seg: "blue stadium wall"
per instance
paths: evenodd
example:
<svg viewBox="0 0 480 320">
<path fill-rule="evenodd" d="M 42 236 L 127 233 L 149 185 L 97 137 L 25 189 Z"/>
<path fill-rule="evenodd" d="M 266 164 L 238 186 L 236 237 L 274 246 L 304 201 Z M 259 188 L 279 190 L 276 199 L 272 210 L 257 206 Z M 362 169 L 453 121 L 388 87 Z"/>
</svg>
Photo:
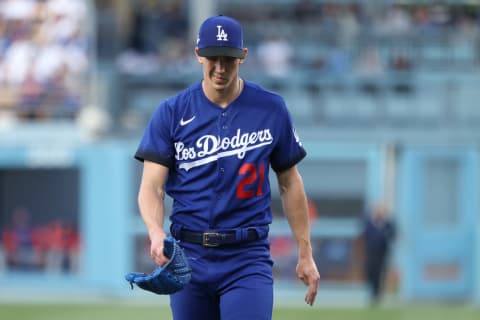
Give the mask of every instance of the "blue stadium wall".
<svg viewBox="0 0 480 320">
<path fill-rule="evenodd" d="M 399 272 L 398 288 L 395 293 L 400 300 L 409 301 L 421 299 L 430 300 L 459 300 L 480 303 L 480 271 L 479 164 L 480 151 L 474 145 L 454 146 L 413 146 L 403 146 L 398 162 L 394 212 L 400 231 L 391 266 Z M 145 230 L 139 216 L 136 201 L 140 166 L 133 158 L 137 141 L 111 140 L 97 143 L 72 145 L 59 143 L 21 144 L 3 144 L 0 150 L 0 170 L 12 168 L 77 168 L 79 173 L 79 225 L 82 238 L 82 249 L 79 272 L 68 274 L 31 273 L 0 271 L 0 287 L 22 292 L 57 290 L 74 294 L 80 292 L 94 292 L 117 296 L 130 295 L 129 286 L 124 280 L 124 274 L 138 267 L 135 263 L 138 246 L 135 241 L 136 237 L 145 235 Z M 313 164 L 302 169 L 308 191 L 314 187 L 307 177 L 315 175 L 315 161 L 325 161 L 329 163 L 358 161 L 365 164 L 363 196 L 366 206 L 382 197 L 385 186 L 385 150 L 382 145 L 372 144 L 323 143 L 312 141 L 304 141 L 310 155 L 305 161 Z M 440 183 L 450 182 L 454 184 L 450 190 L 455 193 L 456 212 L 453 218 L 446 213 L 445 221 L 431 225 L 422 213 L 427 205 L 423 199 L 430 197 L 429 170 L 443 170 L 445 165 L 454 167 L 455 174 L 433 181 Z M 322 219 L 312 222 L 312 237 L 357 237 L 360 231 L 356 223 L 344 223 L 334 218 Z M 289 234 L 288 227 L 283 219 L 279 217 L 272 226 L 272 236 Z M 293 282 L 279 280 L 278 289 L 304 291 Z M 321 283 L 320 289 L 328 295 L 329 290 L 339 289 L 334 280 Z M 346 290 L 354 290 L 355 286 L 345 286 Z M 276 188 L 272 182 L 274 194 Z M 436 199 L 442 204 L 443 199 Z"/>
</svg>

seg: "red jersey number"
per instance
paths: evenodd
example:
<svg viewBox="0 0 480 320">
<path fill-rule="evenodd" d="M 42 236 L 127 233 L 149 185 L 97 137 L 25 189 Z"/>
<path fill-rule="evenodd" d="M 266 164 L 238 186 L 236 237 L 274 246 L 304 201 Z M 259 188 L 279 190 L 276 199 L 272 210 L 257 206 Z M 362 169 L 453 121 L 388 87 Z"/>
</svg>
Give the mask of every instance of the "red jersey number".
<svg viewBox="0 0 480 320">
<path fill-rule="evenodd" d="M 244 177 L 240 181 L 237 186 L 237 190 L 236 195 L 238 199 L 246 199 L 251 198 L 255 196 L 260 197 L 263 195 L 263 187 L 265 176 L 265 169 L 264 164 L 265 163 L 261 162 L 258 168 L 252 163 L 246 163 L 241 166 L 238 172 L 239 175 Z"/>
</svg>

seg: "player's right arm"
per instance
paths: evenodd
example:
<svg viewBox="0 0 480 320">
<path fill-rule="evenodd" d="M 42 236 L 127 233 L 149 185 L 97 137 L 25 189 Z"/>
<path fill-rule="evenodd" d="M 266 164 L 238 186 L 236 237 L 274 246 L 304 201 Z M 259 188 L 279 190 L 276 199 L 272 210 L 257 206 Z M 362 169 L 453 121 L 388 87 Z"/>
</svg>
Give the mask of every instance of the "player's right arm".
<svg viewBox="0 0 480 320">
<path fill-rule="evenodd" d="M 164 202 L 165 194 L 164 187 L 167 180 L 169 170 L 168 167 L 150 161 L 144 160 L 143 172 L 138 195 L 138 203 L 142 219 L 146 226 L 151 243 L 150 246 L 150 254 L 153 260 L 159 265 L 164 265 L 168 260 L 163 253 L 164 241 L 166 234 L 163 227 L 164 223 L 165 209 Z"/>
</svg>

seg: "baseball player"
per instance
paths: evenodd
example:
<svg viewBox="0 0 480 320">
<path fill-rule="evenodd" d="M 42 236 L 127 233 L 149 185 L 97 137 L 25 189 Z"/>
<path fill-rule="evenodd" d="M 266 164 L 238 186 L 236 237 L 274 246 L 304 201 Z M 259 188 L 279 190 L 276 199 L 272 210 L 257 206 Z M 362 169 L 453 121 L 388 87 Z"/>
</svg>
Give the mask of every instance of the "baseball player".
<svg viewBox="0 0 480 320">
<path fill-rule="evenodd" d="M 276 173 L 285 212 L 298 248 L 297 276 L 308 286 L 305 300 L 310 306 L 314 303 L 320 277 L 312 254 L 306 197 L 302 180 L 295 164 L 307 155 L 292 124 L 291 118 L 282 97 L 239 77 L 239 67 L 245 61 L 248 51 L 243 45 L 243 34 L 241 26 L 236 20 L 226 16 L 214 16 L 205 20 L 200 27 L 195 54 L 203 69 L 203 79 L 160 104 L 151 118 L 135 155 L 137 159 L 145 163 L 138 197 L 139 207 L 151 241 L 150 255 L 159 266 L 168 262 L 162 251 L 167 232 L 163 229 L 165 212 L 164 203 L 165 192 L 173 199 L 169 233 L 181 243 L 192 269 L 192 280 L 183 290 L 169 296 L 173 316 L 175 320 L 216 319 L 244 320 L 249 319 L 272 319 L 273 293 L 272 261 L 269 250 L 268 231 L 273 218 L 270 206 L 271 196 L 268 176 L 271 167 Z"/>
</svg>

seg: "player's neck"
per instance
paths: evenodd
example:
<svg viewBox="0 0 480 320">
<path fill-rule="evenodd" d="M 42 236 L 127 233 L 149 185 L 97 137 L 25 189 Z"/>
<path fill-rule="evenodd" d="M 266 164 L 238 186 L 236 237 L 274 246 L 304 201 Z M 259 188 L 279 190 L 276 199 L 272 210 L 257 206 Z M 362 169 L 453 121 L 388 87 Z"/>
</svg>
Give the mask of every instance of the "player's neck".
<svg viewBox="0 0 480 320">
<path fill-rule="evenodd" d="M 237 77 L 237 80 L 233 81 L 232 85 L 223 89 L 219 90 L 213 87 L 208 85 L 205 81 L 202 81 L 202 88 L 207 98 L 214 103 L 223 108 L 227 107 L 230 103 L 234 101 L 241 93 L 244 85 L 243 80 Z"/>
</svg>

